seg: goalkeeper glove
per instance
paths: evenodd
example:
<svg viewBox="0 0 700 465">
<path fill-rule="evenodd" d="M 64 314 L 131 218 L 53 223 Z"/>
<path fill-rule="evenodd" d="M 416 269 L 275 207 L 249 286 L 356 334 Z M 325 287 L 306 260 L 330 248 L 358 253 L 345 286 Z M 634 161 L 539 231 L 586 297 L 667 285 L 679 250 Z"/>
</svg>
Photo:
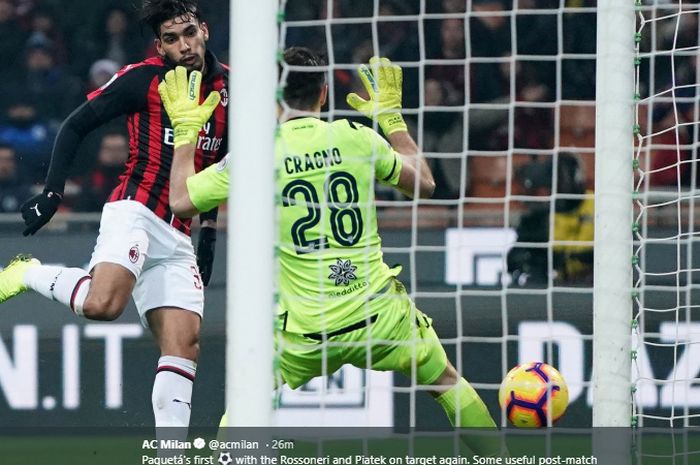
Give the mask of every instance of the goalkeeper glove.
<svg viewBox="0 0 700 465">
<path fill-rule="evenodd" d="M 348 94 L 346 100 L 349 105 L 369 118 L 376 120 L 386 136 L 399 131 L 407 131 L 407 126 L 400 112 L 402 105 L 402 69 L 397 65 L 392 64 L 390 60 L 386 58 L 371 57 L 369 64 L 371 66 L 361 65 L 358 70 L 362 82 L 369 95 L 369 100 L 365 100 L 355 93 Z"/>
<path fill-rule="evenodd" d="M 164 81 L 159 84 L 158 89 L 165 109 L 172 123 L 174 131 L 174 147 L 177 148 L 182 145 L 189 144 L 196 145 L 200 130 L 209 119 L 221 99 L 219 91 L 212 91 L 204 102 L 200 106 L 200 89 L 202 77 L 201 72 L 197 71 L 191 72 L 188 80 L 186 68 L 179 66 L 172 70 L 167 72 Z"/>
<path fill-rule="evenodd" d="M 35 234 L 39 229 L 49 222 L 56 212 L 62 200 L 62 195 L 56 192 L 45 190 L 43 192 L 30 198 L 21 205 L 20 210 L 26 226 L 23 235 L 26 236 Z"/>
</svg>

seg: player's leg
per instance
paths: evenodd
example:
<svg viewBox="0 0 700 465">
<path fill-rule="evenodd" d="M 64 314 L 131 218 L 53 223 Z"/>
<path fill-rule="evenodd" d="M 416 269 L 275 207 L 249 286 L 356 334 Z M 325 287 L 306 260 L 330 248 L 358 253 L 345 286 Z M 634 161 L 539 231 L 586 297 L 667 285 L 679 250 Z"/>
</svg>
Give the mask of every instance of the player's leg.
<svg viewBox="0 0 700 465">
<path fill-rule="evenodd" d="M 152 404 L 156 429 L 156 437 L 159 441 L 166 440 L 184 441 L 187 437 L 187 432 L 190 421 L 193 385 L 196 373 L 196 363 L 199 351 L 200 314 L 187 310 L 169 307 L 163 307 L 148 311 L 146 315 L 149 326 L 157 342 L 161 352 L 158 362 L 152 392 Z M 158 449 L 158 457 L 170 457 L 179 455 L 179 451 L 172 449 Z"/>
<path fill-rule="evenodd" d="M 10 297 L 26 290 L 32 289 L 44 296 L 68 306 L 77 315 L 99 320 L 113 320 L 121 314 L 126 306 L 131 292 L 144 264 L 149 242 L 147 234 L 142 228 L 140 218 L 145 207 L 135 202 L 115 202 L 106 204 L 103 210 L 100 227 L 100 233 L 88 268 L 91 272 L 78 268 L 41 265 L 38 260 L 25 257 L 15 261 L 0 273 L 0 302 L 4 301 L 3 295 Z"/>
<path fill-rule="evenodd" d="M 148 262 L 137 281 L 133 295 L 142 323 L 151 329 L 160 350 L 160 357 L 157 364 L 152 393 L 152 403 L 156 427 L 175 427 L 186 428 L 189 424 L 193 383 L 196 375 L 196 367 L 199 351 L 199 335 L 204 303 L 203 287 L 196 263 L 196 258 L 190 238 L 171 227 L 151 214 L 152 220 L 147 226 L 149 241 Z"/>
<path fill-rule="evenodd" d="M 429 318 L 420 311 L 415 309 L 416 314 L 414 331 L 420 348 L 417 352 L 423 356 L 416 362 L 416 380 L 419 385 L 432 386 L 429 392 L 436 400 L 443 409 L 452 425 L 463 429 L 460 436 L 464 443 L 478 455 L 491 457 L 500 456 L 506 452 L 499 436 L 483 431 L 473 430 L 473 428 L 488 429 L 495 429 L 496 425 L 485 404 L 479 395 L 466 379 L 460 375 L 449 361 Z"/>
<path fill-rule="evenodd" d="M 114 320 L 122 314 L 128 303 L 136 281 L 136 277 L 132 271 L 118 264 L 104 262 L 95 265 L 92 274 L 92 279 L 88 281 L 89 290 L 82 305 L 83 314 L 87 319 L 110 321 Z M 79 306 L 79 298 L 76 298 L 75 306 Z"/>
<path fill-rule="evenodd" d="M 447 360 L 447 365 L 438 378 L 428 384 L 434 388 L 428 391 L 444 409 L 453 425 L 463 427 L 497 427 L 486 406 L 472 386 L 460 375 L 451 363 Z M 420 373 L 423 367 L 418 367 L 418 380 L 422 377 Z"/>
<path fill-rule="evenodd" d="M 274 344 L 276 356 L 274 378 L 274 389 L 280 388 L 286 384 L 292 389 L 296 389 L 318 376 L 329 375 L 336 371 L 345 363 L 342 358 L 343 344 L 330 340 L 325 343 L 303 336 L 305 335 L 283 331 L 278 326 L 274 336 Z M 228 427 L 228 416 L 229 412 L 225 412 L 220 421 L 220 428 Z M 218 439 L 224 440 L 225 436 L 224 431 L 220 430 Z"/>
<path fill-rule="evenodd" d="M 449 361 L 446 354 L 432 325 L 432 320 L 419 310 L 414 308 L 416 318 L 412 321 L 414 327 L 408 331 L 415 332 L 416 342 L 416 382 L 422 386 L 432 386 L 428 392 L 439 402 L 452 425 L 462 427 L 494 428 L 496 425 L 483 401 L 473 388 L 457 371 Z M 404 346 L 400 350 L 414 350 L 409 346 Z"/>
<path fill-rule="evenodd" d="M 161 355 L 158 361 L 152 394 L 152 400 L 156 427 L 187 427 L 190 421 L 192 392 L 196 371 L 196 364 L 199 353 L 199 336 L 201 321 L 200 315 L 192 311 L 169 307 L 154 309 L 147 313 L 148 324 L 160 349 Z"/>
<path fill-rule="evenodd" d="M 90 319 L 110 321 L 119 317 L 126 307 L 136 283 L 147 263 L 151 238 L 143 215 L 153 214 L 139 203 L 131 201 L 119 201 L 106 204 L 103 210 L 99 234 L 89 267 L 92 278 L 89 284 L 89 291 L 86 296 L 83 305 L 84 316 Z"/>
<path fill-rule="evenodd" d="M 110 321 L 119 317 L 126 307 L 136 283 L 145 267 L 151 239 L 142 219 L 145 207 L 135 202 L 121 201 L 104 205 L 100 231 L 89 267 L 92 279 L 86 282 L 88 289 L 83 302 L 77 297 L 75 303 L 76 309 L 82 304 L 82 314 L 88 319 Z"/>
<path fill-rule="evenodd" d="M 96 320 L 114 320 L 122 313 L 127 304 L 136 279 L 132 272 L 120 265 L 112 263 L 100 263 L 95 266 L 91 275 L 81 268 L 75 268 L 43 265 L 36 259 L 25 256 L 17 256 L 0 274 L 0 302 L 31 289 L 48 298 L 66 305 L 77 315 Z"/>
<path fill-rule="evenodd" d="M 458 427 L 496 428 L 496 425 L 480 397 L 468 382 L 461 377 L 449 361 L 446 354 L 432 325 L 432 320 L 417 309 L 401 284 L 397 283 L 391 290 L 373 301 L 371 313 L 376 313 L 378 317 L 374 323 L 358 333 L 349 333 L 346 337 L 361 343 L 358 337 L 378 342 L 369 344 L 372 348 L 371 357 L 371 365 L 373 369 L 398 371 L 411 378 L 415 368 L 415 378 L 418 385 L 432 387 L 429 391 L 442 407 L 451 423 Z M 500 440 L 494 437 L 464 434 L 462 439 L 475 453 L 485 456 L 500 455 Z M 364 366 L 363 344 L 359 344 L 348 362 L 358 366 Z"/>
<path fill-rule="evenodd" d="M 433 387 L 429 392 L 437 401 L 441 405 L 452 425 L 465 429 L 461 433 L 461 440 L 478 455 L 492 457 L 507 455 L 508 453 L 499 435 L 493 435 L 489 432 L 481 429 L 497 428 L 486 406 L 478 394 L 466 379 L 460 375 L 451 363 L 447 360 L 447 365 L 438 378 L 428 384 Z M 418 379 L 422 378 L 421 367 L 417 367 Z"/>
<path fill-rule="evenodd" d="M 287 384 L 291 389 L 295 389 L 305 384 L 314 378 L 319 376 L 330 375 L 339 369 L 344 363 L 341 356 L 344 347 L 332 338 L 325 343 L 306 337 L 300 334 L 285 331 L 276 332 L 275 340 L 276 344 L 278 373 L 275 374 L 276 384 Z"/>
</svg>

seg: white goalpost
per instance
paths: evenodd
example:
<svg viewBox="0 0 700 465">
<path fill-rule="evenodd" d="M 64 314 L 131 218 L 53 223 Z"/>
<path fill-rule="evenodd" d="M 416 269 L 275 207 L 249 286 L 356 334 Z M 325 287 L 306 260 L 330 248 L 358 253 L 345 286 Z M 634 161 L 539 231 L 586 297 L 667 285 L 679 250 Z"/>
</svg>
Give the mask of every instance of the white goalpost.
<svg viewBox="0 0 700 465">
<path fill-rule="evenodd" d="M 271 421 L 273 377 L 272 373 L 274 278 L 274 218 L 275 192 L 273 171 L 277 76 L 277 1 L 254 2 L 242 0 L 231 0 L 230 43 L 232 69 L 231 78 L 229 141 L 231 179 L 228 222 L 229 244 L 227 255 L 227 294 L 226 407 L 228 414 L 228 426 L 269 426 Z M 252 40 L 256 47 L 250 46 Z"/>
<path fill-rule="evenodd" d="M 599 0 L 597 8 L 596 113 L 595 164 L 595 222 L 594 261 L 593 392 L 593 426 L 629 426 L 631 417 L 631 384 L 630 380 L 631 358 L 632 286 L 632 147 L 634 77 L 634 6 L 631 1 Z"/>
</svg>

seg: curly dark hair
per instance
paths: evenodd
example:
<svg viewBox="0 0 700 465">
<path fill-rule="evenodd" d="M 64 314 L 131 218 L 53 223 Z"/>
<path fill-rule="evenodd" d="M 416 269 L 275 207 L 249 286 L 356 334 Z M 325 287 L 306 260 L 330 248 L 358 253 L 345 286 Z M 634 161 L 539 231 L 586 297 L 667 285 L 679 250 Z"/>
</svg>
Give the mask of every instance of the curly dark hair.
<svg viewBox="0 0 700 465">
<path fill-rule="evenodd" d="M 317 102 L 320 94 L 326 82 L 326 75 L 324 71 L 315 70 L 305 71 L 294 71 L 290 70 L 286 77 L 286 85 L 284 89 L 284 100 L 290 107 L 301 110 L 310 110 Z M 326 62 L 324 57 L 308 48 L 304 47 L 288 47 L 284 53 L 284 62 L 288 65 L 297 66 L 314 67 L 325 66 Z M 280 75 L 282 72 L 282 64 L 280 64 Z"/>
<path fill-rule="evenodd" d="M 160 37 L 160 26 L 166 21 L 182 17 L 193 17 L 202 22 L 202 14 L 196 0 L 144 0 L 140 12 L 140 21 L 151 28 L 156 37 Z"/>
</svg>

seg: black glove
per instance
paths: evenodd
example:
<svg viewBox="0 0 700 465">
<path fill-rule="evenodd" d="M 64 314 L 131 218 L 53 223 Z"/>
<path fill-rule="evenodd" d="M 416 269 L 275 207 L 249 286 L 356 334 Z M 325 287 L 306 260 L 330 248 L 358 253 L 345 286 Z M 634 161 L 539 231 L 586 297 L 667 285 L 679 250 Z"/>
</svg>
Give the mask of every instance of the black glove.
<svg viewBox="0 0 700 465">
<path fill-rule="evenodd" d="M 23 232 L 23 236 L 33 235 L 51 219 L 56 212 L 62 200 L 62 194 L 46 190 L 41 193 L 27 200 L 21 205 L 20 210 L 26 226 Z"/>
<path fill-rule="evenodd" d="M 209 227 L 201 227 L 199 234 L 197 250 L 197 263 L 202 281 L 204 286 L 208 286 L 212 275 L 215 250 L 216 240 L 216 229 Z"/>
</svg>

